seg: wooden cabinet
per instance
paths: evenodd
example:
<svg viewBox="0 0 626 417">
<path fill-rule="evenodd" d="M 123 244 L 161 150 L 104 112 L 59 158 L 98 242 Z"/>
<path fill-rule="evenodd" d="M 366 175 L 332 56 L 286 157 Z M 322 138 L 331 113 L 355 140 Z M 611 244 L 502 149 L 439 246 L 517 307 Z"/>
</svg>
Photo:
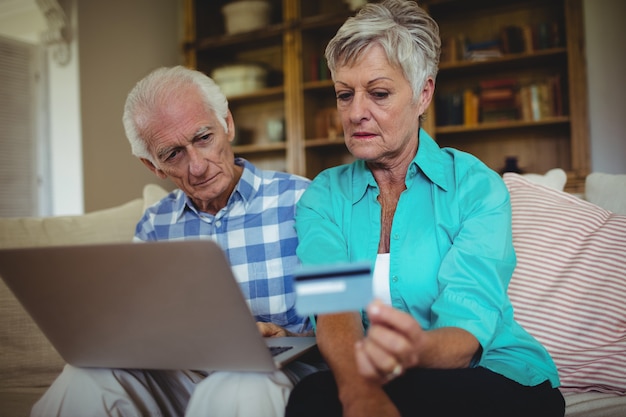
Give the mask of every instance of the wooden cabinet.
<svg viewBox="0 0 626 417">
<path fill-rule="evenodd" d="M 210 75 L 215 68 L 234 63 L 255 62 L 267 67 L 269 74 L 266 87 L 250 93 L 228 97 L 238 131 L 234 152 L 262 167 L 284 170 L 312 178 L 324 168 L 353 160 L 344 146 L 340 125 L 336 121 L 334 92 L 323 57 L 324 47 L 339 27 L 352 13 L 344 2 L 337 0 L 271 0 L 270 24 L 265 28 L 227 35 L 221 10 L 227 0 L 186 0 L 185 49 L 187 64 Z M 562 113 L 535 120 L 512 120 L 451 125 L 437 125 L 437 115 L 443 115 L 444 110 L 434 102 L 429 110 L 425 127 L 442 146 L 452 146 L 473 153 L 494 169 L 501 170 L 506 157 L 516 156 L 522 169 L 531 172 L 544 172 L 553 167 L 561 167 L 569 173 L 568 188 L 575 191 L 581 184 L 589 169 L 586 82 L 582 22 L 582 0 L 474 0 L 430 0 L 421 2 L 439 22 L 444 39 L 464 37 L 478 42 L 498 37 L 503 27 L 557 23 L 562 32 L 561 44 L 546 48 L 510 53 L 485 61 L 454 60 L 441 63 L 436 89 L 437 98 L 456 91 L 475 90 L 485 80 L 514 79 L 519 85 L 556 76 L 560 83 Z M 284 130 L 283 141 L 270 131 L 281 126 Z"/>
<path fill-rule="evenodd" d="M 462 0 L 428 0 L 423 2 L 440 27 L 443 50 L 433 104 L 429 110 L 426 129 L 432 133 L 441 146 L 449 146 L 471 152 L 497 171 L 503 170 L 507 158 L 516 158 L 522 171 L 541 173 L 558 166 L 568 173 L 568 191 L 581 191 L 590 166 L 585 53 L 584 44 L 582 0 L 477 0 L 470 2 Z M 494 98 L 507 96 L 507 91 L 514 105 Z M 506 85 L 505 89 L 489 88 L 499 83 Z M 495 43 L 496 51 L 489 50 Z"/>
</svg>

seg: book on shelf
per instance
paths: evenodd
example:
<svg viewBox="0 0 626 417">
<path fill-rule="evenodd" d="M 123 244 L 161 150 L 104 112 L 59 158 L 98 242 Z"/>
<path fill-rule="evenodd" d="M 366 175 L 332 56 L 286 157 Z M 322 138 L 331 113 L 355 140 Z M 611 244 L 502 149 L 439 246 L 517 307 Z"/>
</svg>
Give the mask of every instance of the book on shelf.
<svg viewBox="0 0 626 417">
<path fill-rule="evenodd" d="M 515 90 L 508 88 L 495 88 L 489 89 L 481 90 L 480 95 L 481 102 L 485 103 L 488 102 L 501 102 L 513 100 L 515 99 Z"/>
<path fill-rule="evenodd" d="M 552 21 L 550 22 L 543 22 L 533 27 L 533 31 L 537 33 L 534 36 L 536 49 L 541 49 L 556 48 L 565 46 L 563 27 L 562 23 L 557 21 Z"/>
<path fill-rule="evenodd" d="M 319 81 L 326 80 L 330 79 L 330 74 L 327 65 L 325 57 L 323 54 L 312 54 L 309 56 L 310 62 L 309 64 L 310 78 L 311 81 Z"/>
<path fill-rule="evenodd" d="M 445 63 L 454 63 L 462 59 L 462 50 L 463 48 L 459 41 L 457 37 L 445 37 L 447 38 L 442 38 L 441 47 L 440 62 Z"/>
<path fill-rule="evenodd" d="M 490 107 L 482 106 L 480 114 L 480 123 L 488 123 L 510 121 L 520 120 L 520 110 L 518 104 L 510 104 L 494 107 Z"/>
<path fill-rule="evenodd" d="M 461 125 L 465 122 L 463 120 L 464 114 L 463 94 L 460 92 L 450 92 L 448 93 L 442 93 L 437 95 L 435 99 L 436 113 L 436 125 L 441 126 Z"/>
<path fill-rule="evenodd" d="M 505 78 L 503 79 L 494 79 L 484 80 L 479 82 L 480 111 L 480 118 L 481 122 L 492 122 L 516 120 L 520 118 L 520 109 L 518 81 L 515 79 Z"/>
<path fill-rule="evenodd" d="M 514 88 L 518 84 L 518 80 L 513 78 L 494 78 L 492 79 L 488 79 L 479 81 L 479 86 L 481 90 L 491 89 L 498 88 Z"/>
<path fill-rule="evenodd" d="M 464 58 L 471 61 L 479 61 L 491 59 L 501 57 L 502 53 L 499 40 L 494 39 L 481 42 L 471 43 L 466 43 L 465 47 Z"/>
<path fill-rule="evenodd" d="M 561 81 L 559 74 L 539 80 L 527 83 L 520 87 L 520 96 L 522 120 L 529 121 L 538 121 L 548 119 L 552 117 L 562 116 L 564 114 Z"/>
<path fill-rule="evenodd" d="M 523 51 L 527 53 L 531 53 L 535 51 L 536 47 L 535 46 L 534 36 L 534 32 L 531 25 L 526 24 L 521 27 L 523 43 L 524 45 L 524 49 Z"/>
<path fill-rule="evenodd" d="M 558 22 L 543 22 L 536 24 L 511 25 L 503 27 L 500 34 L 501 48 L 504 54 L 525 52 L 530 53 L 537 50 L 560 47 L 564 46 L 563 37 L 561 26 Z"/>
<path fill-rule="evenodd" d="M 310 57 L 310 80 L 313 81 L 318 81 L 319 79 L 319 55 L 315 54 L 311 54 Z"/>
<path fill-rule="evenodd" d="M 563 90 L 561 76 L 558 72 L 549 78 L 554 101 L 553 105 L 554 109 L 554 116 L 563 116 L 565 113 L 563 102 Z"/>
<path fill-rule="evenodd" d="M 534 120 L 534 115 L 532 103 L 532 98 L 531 87 L 528 85 L 524 85 L 520 87 L 520 108 L 521 120 L 526 121 L 530 121 Z"/>
<path fill-rule="evenodd" d="M 502 28 L 500 37 L 501 47 L 502 52 L 506 54 L 511 53 L 519 53 L 524 52 L 528 50 L 528 41 L 525 36 L 523 27 L 519 25 L 510 25 Z"/>
<path fill-rule="evenodd" d="M 465 60 L 465 55 L 468 49 L 468 39 L 462 34 L 458 34 L 454 36 L 448 36 L 442 37 L 441 51 L 440 62 L 445 63 L 453 63 Z"/>
<path fill-rule="evenodd" d="M 469 88 L 462 91 L 457 91 L 438 94 L 435 100 L 436 112 L 436 122 L 437 126 L 473 126 L 478 124 L 479 118 L 479 98 L 477 93 L 472 89 Z"/>
<path fill-rule="evenodd" d="M 463 124 L 466 126 L 476 126 L 479 121 L 479 102 L 480 102 L 478 94 L 472 89 L 464 89 L 463 96 L 463 107 L 464 111 Z"/>
</svg>

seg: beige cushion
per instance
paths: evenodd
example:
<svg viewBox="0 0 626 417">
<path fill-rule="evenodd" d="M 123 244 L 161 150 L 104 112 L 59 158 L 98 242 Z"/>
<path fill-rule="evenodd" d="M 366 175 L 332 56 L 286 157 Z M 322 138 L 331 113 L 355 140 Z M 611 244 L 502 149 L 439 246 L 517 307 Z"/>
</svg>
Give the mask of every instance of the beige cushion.
<svg viewBox="0 0 626 417">
<path fill-rule="evenodd" d="M 143 208 L 144 213 L 146 209 L 162 199 L 168 194 L 168 191 L 158 185 L 154 184 L 149 184 L 144 187 L 143 192 L 143 201 L 144 203 Z"/>
<path fill-rule="evenodd" d="M 586 200 L 618 214 L 626 214 L 626 174 L 616 174 L 592 173 L 586 177 L 585 194 Z"/>
<path fill-rule="evenodd" d="M 3 281 L 0 281 L 0 345 L 3 350 L 0 361 L 0 366 L 2 370 L 0 378 L 0 390 L 5 390 L 11 388 L 26 388 L 49 385 L 62 369 L 64 362 L 6 286 Z"/>
<path fill-rule="evenodd" d="M 0 218 L 0 248 L 53 245 L 81 244 L 103 242 L 128 241 L 132 240 L 136 224 L 142 214 L 143 204 L 142 199 L 136 199 L 120 206 L 79 216 L 63 216 L 43 218 Z M 0 358 L 0 392 L 10 392 L 20 388 L 24 394 L 30 389 L 46 387 L 50 384 L 62 369 L 63 361 L 0 279 L 0 344 L 2 351 Z"/>
<path fill-rule="evenodd" d="M 566 407 L 566 417 L 624 417 L 626 414 L 626 396 L 595 392 L 587 392 L 585 393 L 568 393 L 564 395 Z"/>
<path fill-rule="evenodd" d="M 549 350 L 558 368 L 563 392 L 597 391 L 626 395 L 626 237 L 626 216 L 616 214 L 574 196 L 531 182 L 518 174 L 505 174 L 504 179 L 511 195 L 514 246 L 519 260 L 509 287 L 509 295 L 514 306 L 516 319 Z"/>
<path fill-rule="evenodd" d="M 142 214 L 143 204 L 142 199 L 136 199 L 117 207 L 102 210 L 78 216 L 63 216 L 39 218 L 8 218 L 0 219 L 0 248 L 13 247 L 40 246 L 97 243 L 104 243 L 120 241 L 130 241 L 134 235 L 135 227 Z"/>
</svg>

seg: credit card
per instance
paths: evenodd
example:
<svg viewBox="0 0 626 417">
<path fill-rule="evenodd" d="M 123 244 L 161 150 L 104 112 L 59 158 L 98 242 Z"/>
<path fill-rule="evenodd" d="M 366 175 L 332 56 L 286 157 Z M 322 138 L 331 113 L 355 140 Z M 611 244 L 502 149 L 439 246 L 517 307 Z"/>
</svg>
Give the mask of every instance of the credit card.
<svg viewBox="0 0 626 417">
<path fill-rule="evenodd" d="M 301 316 L 363 310 L 373 299 L 372 278 L 372 270 L 370 262 L 359 262 L 357 263 L 347 263 L 328 265 L 309 265 L 301 267 L 294 275 L 294 281 L 296 296 L 296 310 Z"/>
</svg>

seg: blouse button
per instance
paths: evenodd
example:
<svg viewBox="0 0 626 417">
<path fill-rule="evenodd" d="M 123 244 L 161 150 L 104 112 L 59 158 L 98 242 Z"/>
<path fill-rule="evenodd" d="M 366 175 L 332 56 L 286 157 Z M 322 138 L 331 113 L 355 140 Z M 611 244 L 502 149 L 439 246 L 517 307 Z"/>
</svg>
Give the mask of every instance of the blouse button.
<svg viewBox="0 0 626 417">
<path fill-rule="evenodd" d="M 396 281 L 397 283 L 399 279 L 397 275 L 396 277 L 395 274 L 392 278 L 392 282 L 396 283 Z"/>
</svg>

